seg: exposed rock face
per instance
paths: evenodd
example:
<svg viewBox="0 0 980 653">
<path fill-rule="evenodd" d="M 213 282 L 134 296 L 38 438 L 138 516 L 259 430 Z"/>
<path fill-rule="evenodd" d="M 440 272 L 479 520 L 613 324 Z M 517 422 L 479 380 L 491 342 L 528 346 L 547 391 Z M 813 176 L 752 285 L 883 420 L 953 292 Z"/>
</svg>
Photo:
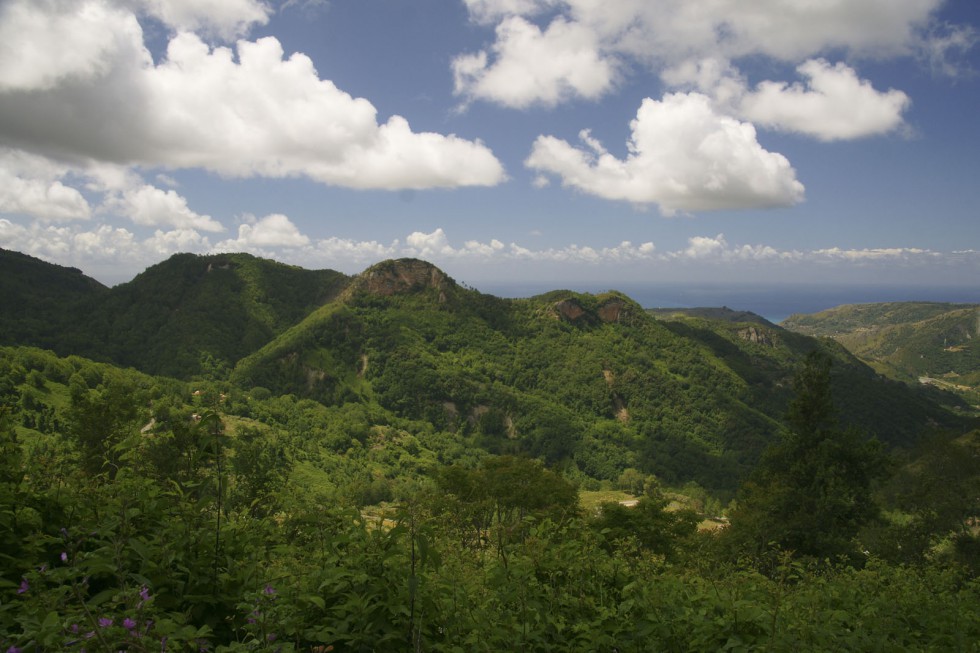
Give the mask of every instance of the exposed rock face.
<svg viewBox="0 0 980 653">
<path fill-rule="evenodd" d="M 770 347 L 774 346 L 774 342 L 771 333 L 766 330 L 753 326 L 745 328 L 737 332 L 738 337 L 744 340 Z"/>
<path fill-rule="evenodd" d="M 559 301 L 553 306 L 559 317 L 569 322 L 576 322 L 583 319 L 590 323 L 600 322 L 605 323 L 619 322 L 629 309 L 628 303 L 620 297 L 612 297 L 602 302 L 594 311 L 588 310 L 575 298 L 571 298 Z"/>
<path fill-rule="evenodd" d="M 619 298 L 613 298 L 604 302 L 599 308 L 597 312 L 600 319 L 605 323 L 618 322 L 625 311 L 627 307 L 626 301 Z"/>
<path fill-rule="evenodd" d="M 386 261 L 373 266 L 360 275 L 351 286 L 352 290 L 357 290 L 381 296 L 415 292 L 431 288 L 439 291 L 439 302 L 446 302 L 446 291 L 455 284 L 446 274 L 432 264 L 415 259 L 397 259 L 399 260 Z"/>
<path fill-rule="evenodd" d="M 566 299 L 555 304 L 555 308 L 561 317 L 566 320 L 572 322 L 576 321 L 586 314 L 585 310 L 575 299 Z"/>
</svg>

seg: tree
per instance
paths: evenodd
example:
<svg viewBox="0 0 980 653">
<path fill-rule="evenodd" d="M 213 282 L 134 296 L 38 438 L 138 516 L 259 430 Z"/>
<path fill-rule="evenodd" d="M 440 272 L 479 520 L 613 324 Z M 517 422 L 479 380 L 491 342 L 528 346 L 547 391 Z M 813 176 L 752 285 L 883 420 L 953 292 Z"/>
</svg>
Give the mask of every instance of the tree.
<svg viewBox="0 0 980 653">
<path fill-rule="evenodd" d="M 756 470 L 741 490 L 737 507 L 732 516 L 732 534 L 738 544 L 752 553 L 762 553 L 772 545 L 804 555 L 822 558 L 856 554 L 853 540 L 859 528 L 877 516 L 878 508 L 872 499 L 871 486 L 885 471 L 884 458 L 878 441 L 866 439 L 852 429 L 841 429 L 835 416 L 830 387 L 831 358 L 816 350 L 808 355 L 794 382 L 795 397 L 788 412 L 789 431 L 765 451 Z"/>
<path fill-rule="evenodd" d="M 68 433 L 75 443 L 81 457 L 81 466 L 91 477 L 106 471 L 113 478 L 119 466 L 119 453 L 115 448 L 125 437 L 139 432 L 139 404 L 131 388 L 119 380 L 113 380 L 95 390 L 73 394 L 68 414 Z"/>
</svg>

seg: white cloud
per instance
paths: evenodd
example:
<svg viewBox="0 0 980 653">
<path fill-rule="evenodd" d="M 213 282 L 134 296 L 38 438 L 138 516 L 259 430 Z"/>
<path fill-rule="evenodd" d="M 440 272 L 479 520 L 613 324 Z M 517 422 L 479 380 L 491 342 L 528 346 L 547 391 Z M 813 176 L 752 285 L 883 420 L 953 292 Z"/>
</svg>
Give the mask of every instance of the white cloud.
<svg viewBox="0 0 980 653">
<path fill-rule="evenodd" d="M 837 261 L 845 261 L 859 263 L 863 262 L 889 260 L 913 260 L 917 259 L 938 257 L 942 254 L 927 249 L 917 248 L 880 248 L 846 249 L 836 247 L 816 250 L 812 252 L 813 257 Z"/>
<path fill-rule="evenodd" d="M 614 247 L 598 247 L 571 245 L 562 248 L 530 249 L 513 242 L 508 245 L 497 239 L 491 239 L 488 243 L 468 239 L 460 249 L 453 246 L 441 227 L 430 233 L 414 232 L 407 237 L 404 246 L 400 247 L 395 243 L 392 249 L 399 256 L 407 256 L 445 260 L 517 260 L 547 262 L 588 263 L 592 264 L 609 263 L 619 263 L 654 259 L 655 247 L 652 241 L 636 245 L 627 240 Z"/>
<path fill-rule="evenodd" d="M 980 31 L 971 26 L 944 24 L 935 27 L 930 33 L 922 38 L 919 48 L 921 57 L 927 61 L 934 73 L 954 78 L 976 73 L 969 64 L 961 61 L 969 51 L 975 47 L 980 39 Z"/>
<path fill-rule="evenodd" d="M 307 246 L 311 240 L 301 233 L 295 224 L 291 222 L 287 216 L 280 214 L 271 214 L 260 219 L 240 225 L 237 239 L 221 241 L 215 248 L 221 251 L 252 251 L 283 247 L 290 248 Z"/>
<path fill-rule="evenodd" d="M 83 227 L 78 224 L 64 227 L 44 226 L 37 222 L 24 226 L 0 217 L 0 246 L 23 252 L 62 265 L 78 267 L 88 274 L 115 282 L 126 280 L 145 268 L 177 252 L 195 251 L 202 253 L 210 249 L 209 241 L 193 230 L 181 229 L 170 231 L 157 231 L 151 236 L 142 240 L 131 231 L 106 224 Z"/>
<path fill-rule="evenodd" d="M 841 62 L 832 67 L 825 59 L 808 60 L 797 68 L 798 72 L 807 79 L 807 86 L 768 81 L 761 83 L 741 100 L 740 109 L 741 115 L 760 124 L 777 129 L 802 133 L 826 141 L 856 138 L 887 133 L 903 125 L 902 115 L 911 102 L 905 93 L 893 89 L 883 92 L 876 91 L 868 81 L 859 79 L 855 71 Z"/>
<path fill-rule="evenodd" d="M 685 249 L 666 253 L 663 260 L 682 260 L 708 262 L 737 262 L 791 260 L 798 260 L 804 257 L 803 253 L 795 250 L 781 251 L 770 246 L 761 244 L 731 246 L 722 233 L 714 237 L 695 236 L 688 239 L 688 245 Z"/>
<path fill-rule="evenodd" d="M 198 32 L 227 40 L 246 34 L 254 25 L 265 25 L 272 10 L 267 3 L 257 0 L 138 0 L 144 10 L 175 30 Z"/>
<path fill-rule="evenodd" d="M 721 209 L 787 206 L 802 201 L 804 191 L 786 157 L 761 148 L 752 125 L 717 113 L 706 96 L 696 93 L 667 94 L 662 102 L 645 98 L 632 124 L 627 158 L 619 159 L 605 151 L 591 138 L 586 139 L 587 152 L 551 135 L 539 137 L 525 163 L 531 169 L 560 176 L 563 184 L 603 198 L 643 204 L 657 204 L 664 213 Z"/>
<path fill-rule="evenodd" d="M 698 2 L 687 0 L 504 0 L 466 0 L 471 17 L 480 23 L 496 22 L 502 26 L 521 16 L 532 16 L 546 9 L 558 10 L 557 19 L 573 31 L 592 34 L 581 41 L 594 51 L 586 57 L 599 62 L 624 56 L 656 69 L 708 58 L 731 61 L 757 54 L 794 63 L 837 49 L 857 56 L 883 57 L 913 54 L 920 45 L 942 0 L 860 0 L 817 2 L 788 2 L 784 0 L 758 0 L 749 4 L 739 0 L 713 0 Z M 560 54 L 561 42 L 542 40 L 538 43 L 546 60 Z M 502 52 L 511 38 L 510 31 L 498 29 L 493 50 Z"/>
<path fill-rule="evenodd" d="M 595 33 L 587 27 L 558 17 L 543 31 L 521 17 L 514 16 L 506 19 L 497 27 L 492 62 L 485 51 L 457 57 L 452 63 L 456 93 L 470 99 L 488 100 L 512 108 L 525 108 L 534 104 L 553 106 L 569 98 L 597 99 L 610 90 L 617 78 L 617 63 L 614 58 L 602 54 L 597 45 Z"/>
<path fill-rule="evenodd" d="M 11 214 L 28 216 L 45 221 L 85 220 L 91 217 L 91 209 L 88 202 L 78 190 L 62 183 L 62 179 L 68 174 L 69 169 L 43 158 L 18 151 L 0 148 L 0 214 Z"/>
<path fill-rule="evenodd" d="M 458 251 L 451 247 L 442 228 L 438 228 L 429 234 L 422 232 L 413 232 L 406 239 L 406 246 L 404 253 L 409 256 L 425 258 L 436 257 L 454 257 L 458 255 Z"/>
<path fill-rule="evenodd" d="M 141 29 L 134 15 L 104 2 L 79 2 L 75 0 L 34 0 L 33 2 L 9 1 L 0 5 L 0 92 L 49 90 L 60 84 L 90 82 L 108 74 L 119 57 L 134 55 L 134 44 L 141 39 Z"/>
<path fill-rule="evenodd" d="M 148 226 L 170 226 L 185 229 L 191 229 L 216 232 L 225 230 L 221 224 L 207 215 L 198 214 L 189 208 L 186 199 L 172 190 L 164 190 L 144 184 L 127 189 L 121 193 L 112 194 L 106 205 L 107 209 L 130 219 L 137 224 Z"/>
<path fill-rule="evenodd" d="M 550 6 L 558 4 L 557 0 L 463 0 L 472 19 L 479 23 L 489 23 L 510 16 L 523 16 L 536 14 Z"/>
<path fill-rule="evenodd" d="M 28 15 L 8 46 L 0 52 L 0 71 L 26 70 L 20 77 L 9 71 L 0 81 L 8 90 L 0 95 L 0 142 L 26 150 L 76 160 L 170 168 L 202 168 L 232 177 L 306 177 L 323 183 L 359 188 L 400 189 L 499 184 L 505 177 L 501 164 L 484 144 L 450 135 L 412 132 L 406 120 L 396 115 L 379 124 L 375 107 L 367 100 L 350 96 L 328 80 L 320 79 L 309 57 L 299 53 L 286 57 L 279 41 L 271 37 L 237 43 L 236 50 L 209 46 L 195 34 L 181 31 L 170 41 L 165 60 L 155 65 L 142 42 L 142 33 L 133 15 L 93 0 L 70 3 L 72 10 L 62 16 L 54 0 L 37 4 L 23 0 L 10 0 L 4 9 Z M 83 51 L 78 74 L 58 76 L 45 71 L 60 69 L 56 62 L 39 68 L 23 58 L 28 46 L 37 40 L 60 52 Z M 87 12 L 104 9 L 107 20 L 97 28 L 98 42 L 108 39 L 116 45 L 86 56 L 89 35 L 85 29 L 66 30 L 56 47 L 48 41 L 47 24 L 51 19 L 84 28 Z"/>
<path fill-rule="evenodd" d="M 398 240 L 388 246 L 376 241 L 359 241 L 334 237 L 330 237 L 314 242 L 309 260 L 315 260 L 318 266 L 325 261 L 328 265 L 333 261 L 374 262 L 398 256 L 397 250 Z"/>
</svg>

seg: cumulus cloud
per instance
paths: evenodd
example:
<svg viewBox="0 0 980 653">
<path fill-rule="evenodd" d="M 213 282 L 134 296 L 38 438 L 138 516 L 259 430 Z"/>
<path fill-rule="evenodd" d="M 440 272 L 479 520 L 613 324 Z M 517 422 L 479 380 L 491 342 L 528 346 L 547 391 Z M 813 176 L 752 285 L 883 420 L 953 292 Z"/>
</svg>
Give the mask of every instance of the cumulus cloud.
<svg viewBox="0 0 980 653">
<path fill-rule="evenodd" d="M 240 40 L 234 49 L 209 46 L 199 35 L 180 31 L 170 40 L 164 60 L 155 64 L 143 44 L 141 28 L 131 12 L 94 0 L 71 2 L 10 0 L 3 10 L 25 16 L 0 53 L 0 110 L 0 143 L 65 159 L 170 168 L 202 168 L 232 177 L 305 177 L 328 184 L 360 188 L 394 189 L 494 185 L 505 179 L 502 165 L 483 143 L 450 135 L 414 132 L 400 115 L 379 123 L 376 109 L 367 99 L 353 97 L 319 76 L 308 56 L 298 53 L 286 56 L 278 39 Z M 36 64 L 24 59 L 38 41 L 49 51 L 82 53 L 77 64 L 63 68 L 58 61 Z M 55 48 L 48 33 L 48 22 L 66 25 Z M 187 18 L 191 3 L 161 4 Z M 240 6 L 215 0 L 215 6 Z"/>
<path fill-rule="evenodd" d="M 318 262 L 329 261 L 348 261 L 356 263 L 371 263 L 398 256 L 398 240 L 387 245 L 374 241 L 360 241 L 352 239 L 329 237 L 316 241 L 311 248 L 306 250 L 309 254 L 308 258 Z"/>
<path fill-rule="evenodd" d="M 0 217 L 0 245 L 63 265 L 75 266 L 96 277 L 116 282 L 125 280 L 150 265 L 178 252 L 194 251 L 201 252 L 209 250 L 211 246 L 207 239 L 193 230 L 181 229 L 166 231 L 158 230 L 150 236 L 142 239 L 130 230 L 105 224 L 83 227 L 79 225 L 63 226 L 43 225 L 37 222 L 24 226 Z"/>
<path fill-rule="evenodd" d="M 120 57 L 135 54 L 133 44 L 143 37 L 136 15 L 104 2 L 78 2 L 74 0 L 38 0 L 27 2 L 14 0 L 0 4 L 0 92 L 27 92 L 48 90 L 65 83 L 85 83 L 106 76 Z"/>
<path fill-rule="evenodd" d="M 221 224 L 207 215 L 198 214 L 189 208 L 186 199 L 172 190 L 163 190 L 146 184 L 142 184 L 112 195 L 106 202 L 106 209 L 127 217 L 137 224 L 148 226 L 169 226 L 181 229 L 190 229 L 217 232 L 225 230 Z"/>
<path fill-rule="evenodd" d="M 65 185 L 62 180 L 69 172 L 69 168 L 59 165 L 44 158 L 28 154 L 20 151 L 0 148 L 0 213 L 27 216 L 44 221 L 63 221 L 90 218 L 92 212 L 89 203 L 77 189 Z"/>
<path fill-rule="evenodd" d="M 139 4 L 143 10 L 175 30 L 199 32 L 225 40 L 229 40 L 247 33 L 253 26 L 265 24 L 272 10 L 268 3 L 257 0 L 139 0 Z"/>
<path fill-rule="evenodd" d="M 545 31 L 517 16 L 505 19 L 496 29 L 497 39 L 493 46 L 492 61 L 486 51 L 457 57 L 452 63 L 456 93 L 470 99 L 488 100 L 512 108 L 525 108 L 533 104 L 553 106 L 569 98 L 597 99 L 611 89 L 616 79 L 617 61 L 598 50 L 595 32 L 580 24 L 557 17 Z"/>
<path fill-rule="evenodd" d="M 272 214 L 259 219 L 250 218 L 246 223 L 239 225 L 238 238 L 233 240 L 226 240 L 219 243 L 216 248 L 222 251 L 253 251 L 285 247 L 289 248 L 306 246 L 310 243 L 310 239 L 301 233 L 294 223 L 286 216 L 281 214 Z"/>
<path fill-rule="evenodd" d="M 667 94 L 662 101 L 645 99 L 632 123 L 628 156 L 620 159 L 605 151 L 587 132 L 583 134 L 584 150 L 552 136 L 542 136 L 537 139 L 524 165 L 534 170 L 559 176 L 563 184 L 603 198 L 643 204 L 657 204 L 664 213 L 721 209 L 786 206 L 802 202 L 804 190 L 788 160 L 782 155 L 765 150 L 758 142 L 753 125 L 716 113 L 708 97 L 698 93 Z"/>
<path fill-rule="evenodd" d="M 454 247 L 441 227 L 430 233 L 414 232 L 406 238 L 404 246 L 400 247 L 395 243 L 392 249 L 399 255 L 448 260 L 505 260 L 599 264 L 604 263 L 611 264 L 655 259 L 655 247 L 651 241 L 635 245 L 629 241 L 623 241 L 619 245 L 608 247 L 581 246 L 574 244 L 558 248 L 536 249 L 528 248 L 513 242 L 506 244 L 496 238 L 486 242 L 471 240 L 465 241 L 462 247 Z"/>
<path fill-rule="evenodd" d="M 709 3 L 684 0 L 616 0 L 609 2 L 590 0 L 466 0 L 471 16 L 478 22 L 505 21 L 514 16 L 529 17 L 548 9 L 594 33 L 598 51 L 626 55 L 655 66 L 670 65 L 687 60 L 715 56 L 731 60 L 752 55 L 763 55 L 785 61 L 798 61 L 832 49 L 837 49 L 868 56 L 888 56 L 912 52 L 943 0 L 853 0 L 849 2 L 787 2 L 783 0 L 758 0 L 750 4 L 737 0 L 713 0 Z"/>
<path fill-rule="evenodd" d="M 731 246 L 723 234 L 719 234 L 713 237 L 703 236 L 695 236 L 688 239 L 688 243 L 686 248 L 665 254 L 664 260 L 675 260 L 729 262 L 767 261 L 786 260 L 799 260 L 804 258 L 804 253 L 795 250 L 781 251 L 768 245 L 760 244 L 753 245 L 747 244 Z"/>
<path fill-rule="evenodd" d="M 741 100 L 740 114 L 757 123 L 777 129 L 802 133 L 826 141 L 848 139 L 887 133 L 903 125 L 902 113 L 909 107 L 910 99 L 905 93 L 893 89 L 883 92 L 876 91 L 868 81 L 859 79 L 855 71 L 841 62 L 833 66 L 821 59 L 807 61 L 798 67 L 798 72 L 807 79 L 806 86 L 768 81 L 761 83 Z"/>
</svg>

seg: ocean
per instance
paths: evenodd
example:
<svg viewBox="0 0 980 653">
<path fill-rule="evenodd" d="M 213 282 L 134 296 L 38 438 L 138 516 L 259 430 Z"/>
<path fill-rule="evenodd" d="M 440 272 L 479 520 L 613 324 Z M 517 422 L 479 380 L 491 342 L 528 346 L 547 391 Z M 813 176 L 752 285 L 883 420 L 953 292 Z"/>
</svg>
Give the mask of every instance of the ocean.
<svg viewBox="0 0 980 653">
<path fill-rule="evenodd" d="M 777 324 L 794 313 L 814 313 L 844 304 L 873 303 L 903 301 L 923 301 L 980 304 L 980 286 L 891 286 L 776 284 L 752 284 L 748 285 L 728 284 L 622 284 L 614 288 L 629 296 L 645 308 L 666 308 L 727 307 L 731 309 L 751 311 Z M 488 284 L 478 290 L 501 297 L 528 297 L 561 287 L 532 284 Z M 594 293 L 609 290 L 609 286 L 590 286 L 586 284 L 577 284 L 568 288 L 580 292 Z"/>
</svg>

